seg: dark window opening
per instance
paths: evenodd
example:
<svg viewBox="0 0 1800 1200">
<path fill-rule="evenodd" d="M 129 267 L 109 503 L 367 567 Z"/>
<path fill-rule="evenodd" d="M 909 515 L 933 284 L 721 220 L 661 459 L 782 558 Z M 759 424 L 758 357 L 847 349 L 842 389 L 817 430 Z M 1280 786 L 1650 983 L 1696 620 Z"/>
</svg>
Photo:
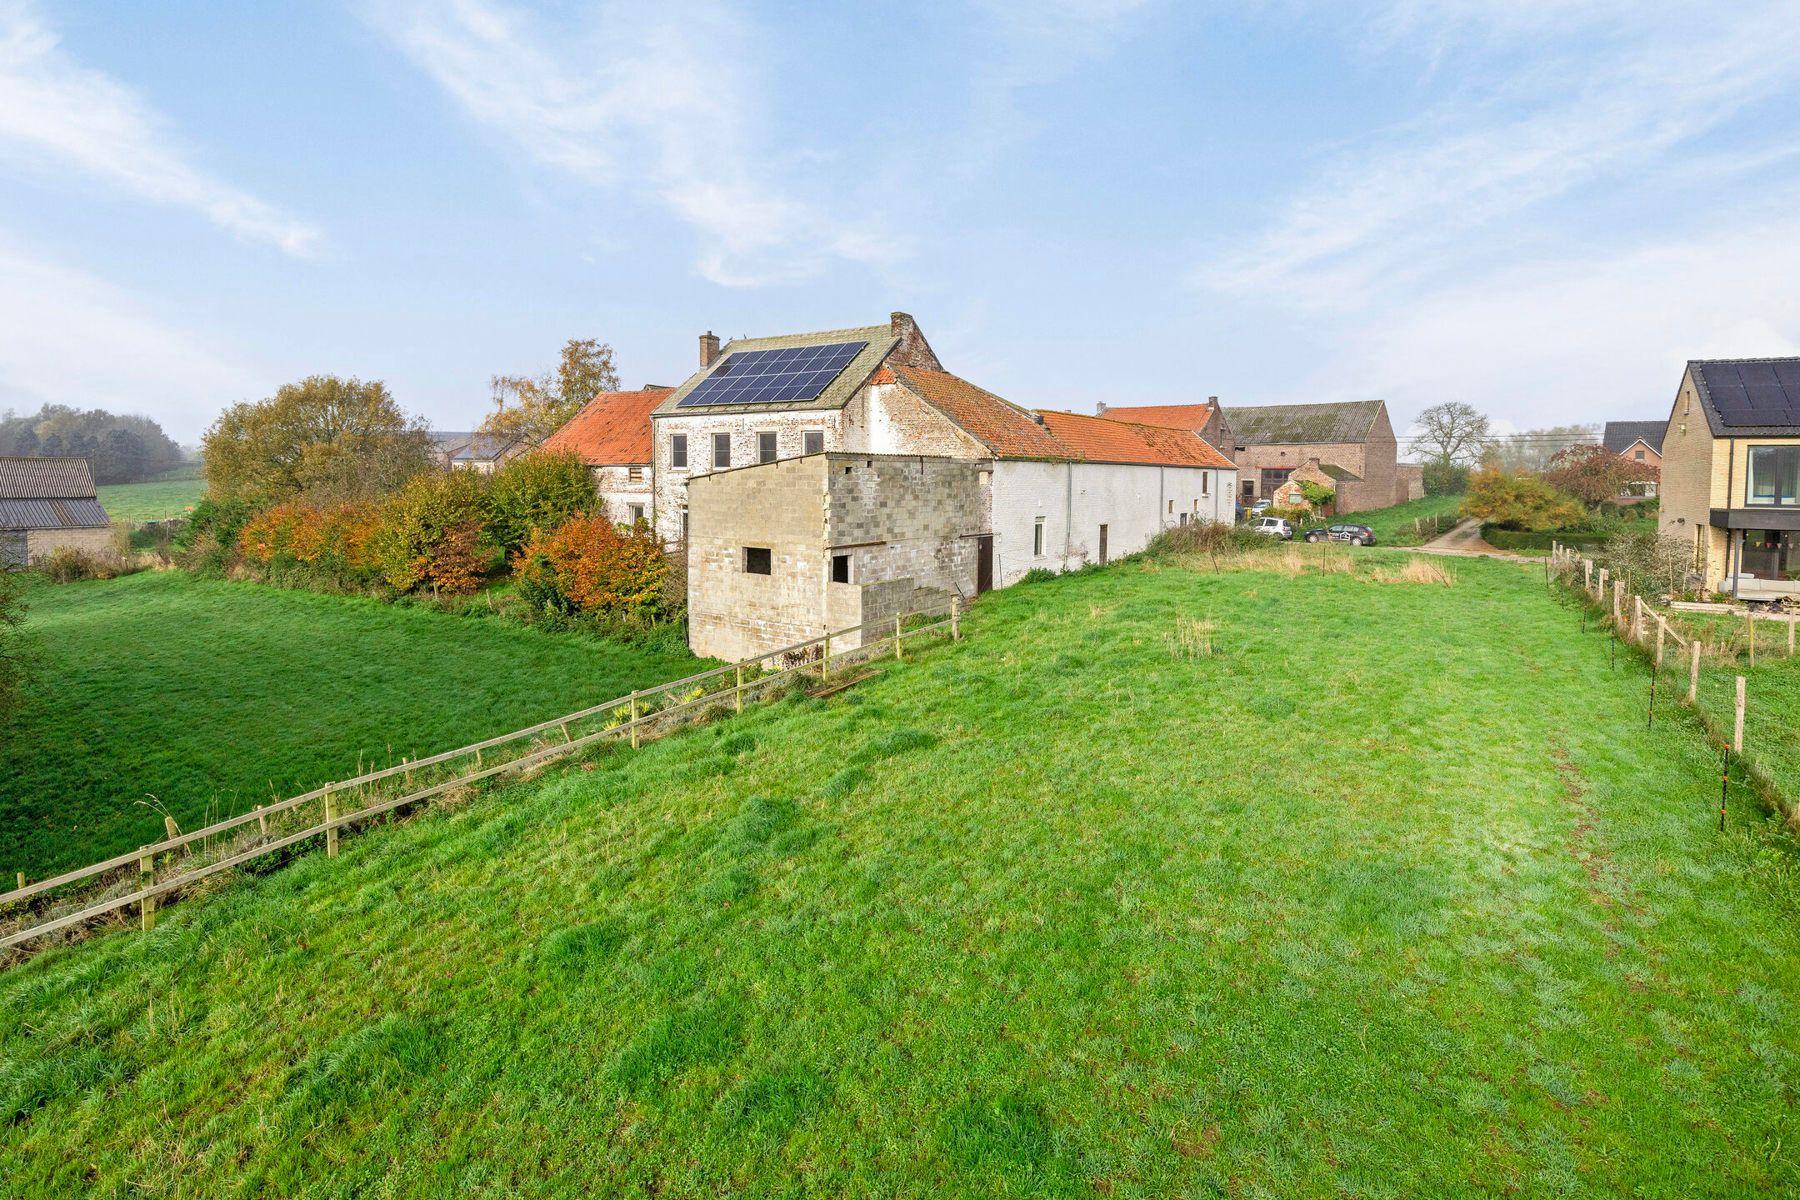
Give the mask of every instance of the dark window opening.
<svg viewBox="0 0 1800 1200">
<path fill-rule="evenodd" d="M 851 556 L 847 554 L 840 554 L 832 556 L 832 583 L 851 583 Z"/>
<path fill-rule="evenodd" d="M 1253 479 L 1249 478 L 1242 479 L 1242 492 L 1244 497 L 1249 498 L 1254 497 L 1255 493 L 1255 483 Z"/>
<path fill-rule="evenodd" d="M 728 468 L 731 464 L 731 456 L 730 435 L 726 433 L 714 433 L 713 438 L 713 468 L 718 469 Z"/>
<path fill-rule="evenodd" d="M 635 525 L 644 519 L 644 506 L 638 504 L 628 505 L 628 519 L 631 524 Z"/>
<path fill-rule="evenodd" d="M 764 575 L 772 575 L 772 553 L 769 548 L 753 547 L 744 547 L 744 569 L 745 573 Z"/>
<path fill-rule="evenodd" d="M 671 464 L 674 469 L 686 469 L 688 464 L 687 451 L 687 436 L 683 434 L 672 435 L 671 446 Z"/>
<path fill-rule="evenodd" d="M 775 461 L 777 457 L 777 435 L 773 432 L 759 432 L 757 436 L 758 458 L 759 463 L 767 463 Z"/>
<path fill-rule="evenodd" d="M 812 429 L 803 431 L 803 453 L 809 455 L 823 452 L 823 430 Z"/>
<path fill-rule="evenodd" d="M 1262 494 L 1268 495 L 1288 479 L 1292 472 L 1292 468 L 1263 468 L 1260 473 L 1261 477 L 1260 483 Z"/>
</svg>

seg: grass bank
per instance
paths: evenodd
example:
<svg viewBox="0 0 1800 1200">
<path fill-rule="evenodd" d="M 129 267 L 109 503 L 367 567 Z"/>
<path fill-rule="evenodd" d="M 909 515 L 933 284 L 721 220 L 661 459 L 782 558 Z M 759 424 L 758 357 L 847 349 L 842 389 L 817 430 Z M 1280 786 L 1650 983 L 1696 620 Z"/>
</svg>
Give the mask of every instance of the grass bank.
<svg viewBox="0 0 1800 1200">
<path fill-rule="evenodd" d="M 159 838 L 163 817 L 147 803 L 152 796 L 186 828 L 356 772 L 359 762 L 384 764 L 448 749 L 697 670 L 697 660 L 678 652 L 647 652 L 614 643 L 365 600 L 198 579 L 181 572 L 160 572 L 105 581 L 29 588 L 27 627 L 42 659 L 37 682 L 0 758 L 0 870 L 40 878 Z"/>
<path fill-rule="evenodd" d="M 1800 1188 L 1792 981 L 1800 976 L 1800 928 L 1788 847 L 1748 803 L 1717 834 L 1712 756 L 1678 715 L 1642 729 L 1643 672 L 1608 669 L 1605 648 L 1528 568 L 1476 559 L 1440 565 L 1452 583 L 1412 583 L 1378 550 L 1321 574 L 1311 551 L 1245 572 L 1136 563 L 991 594 L 967 618 L 970 640 L 897 665 L 840 697 L 775 706 L 389 828 L 164 914 L 161 926 L 49 952 L 0 977 L 0 1162 L 13 1194 L 616 1196 L 1735 1195 Z"/>
<path fill-rule="evenodd" d="M 1364 511 L 1327 519 L 1325 525 L 1342 521 L 1369 525 L 1374 530 L 1377 546 L 1400 546 L 1417 545 L 1447 531 L 1455 523 L 1454 519 L 1462 498 L 1458 496 L 1430 496 L 1386 508 Z M 1441 529 L 1431 524 L 1434 518 L 1441 518 Z M 1426 522 L 1423 532 L 1415 527 L 1415 522 Z"/>
</svg>

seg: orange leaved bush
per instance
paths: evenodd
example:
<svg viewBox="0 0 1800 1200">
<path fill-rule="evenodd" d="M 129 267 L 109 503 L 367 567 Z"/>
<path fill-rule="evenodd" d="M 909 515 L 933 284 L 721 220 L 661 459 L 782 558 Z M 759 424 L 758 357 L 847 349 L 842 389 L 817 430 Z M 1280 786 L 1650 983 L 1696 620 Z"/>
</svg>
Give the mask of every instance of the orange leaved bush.
<svg viewBox="0 0 1800 1200">
<path fill-rule="evenodd" d="M 514 559 L 513 570 L 522 594 L 540 610 L 570 614 L 581 612 L 633 618 L 657 617 L 669 565 L 657 540 L 644 525 L 624 532 L 605 516 L 584 516 L 567 521 L 548 533 L 536 533 Z"/>
<path fill-rule="evenodd" d="M 245 560 L 267 566 L 290 562 L 320 566 L 346 577 L 369 576 L 375 567 L 369 546 L 380 514 L 377 506 L 368 503 L 319 507 L 302 503 L 290 503 L 272 507 L 252 517 L 239 532 L 238 547 Z"/>
</svg>

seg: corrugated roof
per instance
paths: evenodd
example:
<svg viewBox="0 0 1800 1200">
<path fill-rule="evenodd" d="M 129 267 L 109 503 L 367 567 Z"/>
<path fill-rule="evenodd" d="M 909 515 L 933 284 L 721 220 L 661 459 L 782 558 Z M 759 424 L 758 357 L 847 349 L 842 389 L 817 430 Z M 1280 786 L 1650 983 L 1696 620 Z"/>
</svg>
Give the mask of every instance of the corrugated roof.
<svg viewBox="0 0 1800 1200">
<path fill-rule="evenodd" d="M 1062 460 L 1077 457 L 1059 443 L 1029 412 L 965 380 L 945 372 L 905 366 L 891 367 L 895 378 L 1000 458 Z"/>
<path fill-rule="evenodd" d="M 1800 436 L 1800 357 L 1689 361 L 1688 365 L 1714 435 L 1733 434 L 1739 436 Z"/>
<path fill-rule="evenodd" d="M 1215 407 L 1210 403 L 1192 404 L 1149 406 L 1107 407 L 1100 415 L 1106 419 L 1167 428 L 1200 431 L 1211 418 Z"/>
<path fill-rule="evenodd" d="M 656 407 L 656 416 L 711 414 L 775 411 L 781 412 L 831 410 L 843 407 L 901 340 L 890 323 L 881 325 L 759 338 L 735 339 L 724 346 L 715 362 L 683 382 Z M 734 353 L 812 345 L 826 345 L 848 342 L 866 342 L 863 350 L 812 400 L 773 404 L 729 405 L 708 405 L 700 409 L 679 409 L 679 403 Z"/>
<path fill-rule="evenodd" d="M 109 517 L 96 499 L 85 498 L 22 499 L 0 499 L 0 529 L 59 529 L 105 527 L 110 524 Z"/>
<path fill-rule="evenodd" d="M 95 489 L 88 463 L 84 458 L 0 456 L 0 498 L 11 499 L 94 498 Z"/>
<path fill-rule="evenodd" d="M 1650 448 L 1660 454 L 1667 425 L 1667 421 L 1619 421 L 1605 423 L 1603 434 L 1603 445 L 1615 454 L 1622 454 L 1637 442 L 1642 441 Z"/>
<path fill-rule="evenodd" d="M 600 393 L 543 443 L 541 449 L 548 451 L 573 451 L 589 466 L 650 464 L 652 460 L 651 414 L 673 389 L 651 386 L 635 391 L 609 392 Z"/>
<path fill-rule="evenodd" d="M 1238 445 L 1275 444 L 1320 444 L 1357 443 L 1365 441 L 1383 408 L 1383 401 L 1369 401 L 1223 408 Z"/>
<path fill-rule="evenodd" d="M 1046 410 L 1039 411 L 1049 433 L 1077 459 L 1098 462 L 1230 469 L 1235 465 L 1194 431 L 1120 421 L 1106 417 Z"/>
</svg>

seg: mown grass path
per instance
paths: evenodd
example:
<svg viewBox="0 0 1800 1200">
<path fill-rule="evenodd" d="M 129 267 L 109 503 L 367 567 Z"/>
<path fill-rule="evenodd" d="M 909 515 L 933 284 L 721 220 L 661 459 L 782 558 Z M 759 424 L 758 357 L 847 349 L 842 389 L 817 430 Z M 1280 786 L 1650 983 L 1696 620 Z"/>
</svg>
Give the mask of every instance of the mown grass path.
<svg viewBox="0 0 1800 1200">
<path fill-rule="evenodd" d="M 1794 996 L 1800 953 L 1791 847 L 1747 807 L 1718 835 L 1712 756 L 1679 716 L 1643 729 L 1644 674 L 1617 670 L 1529 569 L 1471 559 L 1450 588 L 1326 576 L 1122 567 L 990 595 L 968 618 L 969 636 L 827 702 L 791 701 L 368 836 L 165 916 L 159 929 L 51 952 L 0 977 L 0 1167 L 15 1194 L 1085 1196 L 1752 1195 L 1798 1188 Z M 1178 617 L 1213 621 L 1214 655 L 1171 652 Z"/>
<path fill-rule="evenodd" d="M 685 653 L 646 653 L 619 645 L 351 598 L 326 596 L 165 572 L 30 589 L 27 628 L 41 658 L 35 687 L 0 756 L 0 872 L 24 871 L 37 880 L 162 837 L 161 804 L 186 829 L 356 773 L 359 763 L 385 766 L 498 734 L 700 669 Z"/>
</svg>

